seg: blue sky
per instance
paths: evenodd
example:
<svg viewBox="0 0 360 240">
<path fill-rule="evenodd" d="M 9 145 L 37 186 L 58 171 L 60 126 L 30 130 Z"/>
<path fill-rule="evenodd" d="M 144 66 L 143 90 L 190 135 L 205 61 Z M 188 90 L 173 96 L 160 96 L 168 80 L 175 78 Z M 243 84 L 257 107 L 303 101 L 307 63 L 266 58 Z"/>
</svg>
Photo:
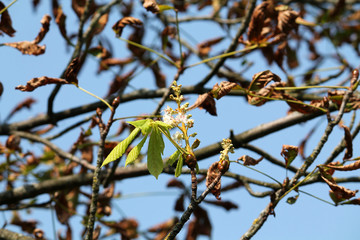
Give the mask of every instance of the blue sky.
<svg viewBox="0 0 360 240">
<path fill-rule="evenodd" d="M 263 227 L 253 239 L 293 239 L 357 239 L 359 235 L 358 225 L 360 211 L 358 206 L 346 206 L 334 207 L 302 193 L 295 205 L 289 205 L 283 200 L 275 209 L 276 217 L 270 217 Z M 34 97 L 37 101 L 30 111 L 24 110 L 13 117 L 10 122 L 20 121 L 46 111 L 46 101 L 54 86 L 42 87 L 29 94 L 14 90 L 17 85 L 24 84 L 32 78 L 41 76 L 58 77 L 66 66 L 71 55 L 71 50 L 65 44 L 53 19 L 49 31 L 42 43 L 46 45 L 46 54 L 39 56 L 26 56 L 14 49 L 5 46 L 1 47 L 1 80 L 5 90 L 0 99 L 0 120 L 3 120 L 18 102 L 28 97 Z M 151 176 L 117 182 L 115 190 L 123 195 L 114 201 L 113 210 L 114 214 L 109 219 L 117 220 L 122 217 L 134 217 L 140 222 L 139 230 L 145 230 L 155 224 L 166 220 L 173 216 L 180 216 L 173 208 L 174 201 L 181 193 L 175 189 L 166 189 L 166 183 L 173 177 L 163 173 L 158 180 Z M 195 109 L 192 113 L 195 124 L 193 131 L 198 133 L 197 137 L 201 140 L 201 147 L 220 141 L 228 137 L 230 128 L 236 134 L 270 121 L 286 116 L 288 108 L 286 104 L 281 102 L 270 102 L 259 108 L 247 104 L 243 98 L 227 97 L 217 101 L 218 117 L 213 117 L 201 110 Z M 205 204 L 201 206 L 207 209 L 213 225 L 212 239 L 238 239 L 247 230 L 263 208 L 268 204 L 270 198 L 258 199 L 251 197 L 244 189 L 222 194 L 222 200 L 230 200 L 238 205 L 239 209 L 228 212 Z M 43 15 L 51 12 L 50 1 L 42 1 L 38 9 L 34 13 L 30 1 L 18 1 L 9 10 L 16 32 L 15 37 L 11 38 L 5 35 L 1 37 L 1 42 L 12 42 L 34 39 L 40 27 L 40 21 Z M 310 130 L 320 120 L 314 120 L 270 135 L 250 143 L 263 149 L 279 159 L 281 150 L 283 144 L 298 145 Z M 79 77 L 79 85 L 99 96 L 104 96 L 113 77 L 112 73 L 95 74 L 98 64 L 97 59 L 89 58 Z M 55 101 L 55 112 L 84 104 L 94 102 L 94 98 L 80 91 L 73 86 L 64 86 Z M 192 36 L 198 42 L 225 34 L 220 28 L 216 31 L 208 31 L 217 28 L 208 23 L 181 24 L 181 28 Z M 150 113 L 157 105 L 156 101 L 137 101 L 120 105 L 116 117 L 122 117 Z M 49 239 L 53 239 L 53 230 L 50 211 L 35 210 L 29 215 L 24 211 L 20 211 L 25 219 L 37 219 Z M 283 78 L 285 74 L 275 65 L 268 66 L 260 54 L 256 53 L 247 58 L 255 64 L 243 75 L 250 79 L 255 73 L 268 69 Z M 113 43 L 115 57 L 126 57 L 125 43 L 114 37 L 111 27 L 121 16 L 115 12 L 110 19 L 104 33 Z M 205 66 L 201 65 L 187 71 L 180 78 L 180 84 L 188 85 L 199 80 L 210 70 Z M 333 147 L 337 145 L 343 135 L 343 130 L 335 127 L 334 132 L 319 157 L 317 163 L 327 158 Z M 286 172 L 264 160 L 257 168 L 282 182 L 286 176 Z M 70 2 L 62 1 L 64 11 L 67 15 L 67 29 L 69 33 L 77 31 L 77 19 L 71 9 Z M 155 88 L 151 74 L 146 71 L 130 83 L 136 88 Z M 328 188 L 325 184 L 316 184 L 301 189 L 329 201 Z M 266 181 L 272 181 L 255 172 L 234 164 L 229 168 L 233 172 Z M 75 130 L 54 142 L 64 149 L 68 149 L 81 130 Z M 307 144 L 306 154 L 310 153 L 326 127 L 323 120 Z M 295 75 L 301 73 L 308 67 L 306 47 L 302 46 L 298 51 L 299 58 L 305 67 L 289 73 Z M 350 62 L 355 65 L 360 58 L 344 46 L 341 50 L 344 56 L 348 56 Z M 81 228 L 81 217 L 75 217 L 72 221 L 74 239 L 79 239 L 77 234 Z M 232 161 L 247 153 L 257 159 L 257 155 L 244 149 L 237 149 Z M 199 163 L 200 168 L 208 168 L 212 162 L 219 160 L 217 155 Z M 161 62 L 169 84 L 175 72 Z M 329 42 L 321 42 L 322 52 L 331 53 L 335 50 Z M 0 219 L 0 225 L 10 220 L 11 212 L 6 212 Z M 359 139 L 354 139 L 354 156 L 359 156 Z M 170 155 L 174 149 L 167 141 L 165 155 Z M 232 67 L 242 69 L 238 60 L 229 62 Z M 181 176 L 180 178 L 188 187 L 190 183 L 189 176 Z M 359 184 L 343 184 L 352 190 L 359 189 Z M 72 120 L 66 120 L 59 123 L 61 128 L 71 124 Z M 214 78 L 206 85 L 210 87 L 222 79 Z M 144 44 L 149 44 L 157 38 L 149 35 Z M 28 148 L 41 150 L 41 144 L 29 145 Z M 299 156 L 294 162 L 294 166 L 301 166 L 302 161 Z M 335 62 L 328 61 L 326 67 L 339 66 Z M 56 221 L 56 231 L 66 228 Z M 349 124 L 351 115 L 347 114 L 344 119 L 345 124 Z M 196 96 L 188 96 L 190 104 L 196 100 Z M 319 74 L 326 76 L 337 71 L 328 71 Z M 221 51 L 225 45 L 219 45 L 214 51 Z M 0 140 L 2 145 L 7 139 L 1 135 Z M 205 189 L 204 185 L 199 185 L 199 192 Z M 141 7 L 140 1 L 135 1 L 136 7 Z M 223 179 L 224 184 L 232 182 L 228 179 Z M 124 37 L 128 35 L 130 31 L 124 30 Z M 5 0 L 3 4 L 8 5 L 11 1 Z M 214 196 L 209 196 L 209 200 L 214 200 Z M 344 75 L 335 81 L 343 80 Z M 0 163 L 6 160 L 1 156 Z M 78 214 L 84 214 L 84 208 Z M 358 172 L 349 173 L 356 176 Z M 190 61 L 197 62 L 195 57 Z M 16 231 L 20 229 L 8 227 Z M 169 103 L 173 108 L 176 104 Z M 84 119 L 81 115 L 77 120 Z M 208 239 L 206 236 L 198 239 Z M 253 188 L 259 191 L 264 189 Z M 288 195 L 294 196 L 295 192 Z M 104 3 L 109 1 L 97 1 Z"/>
</svg>

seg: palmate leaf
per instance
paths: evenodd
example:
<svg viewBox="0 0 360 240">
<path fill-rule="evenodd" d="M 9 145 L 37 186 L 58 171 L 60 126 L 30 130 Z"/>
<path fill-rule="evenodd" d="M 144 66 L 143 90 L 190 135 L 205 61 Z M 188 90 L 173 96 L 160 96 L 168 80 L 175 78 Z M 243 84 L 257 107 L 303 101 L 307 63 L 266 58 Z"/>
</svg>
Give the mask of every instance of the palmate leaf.
<svg viewBox="0 0 360 240">
<path fill-rule="evenodd" d="M 132 163 L 133 162 L 137 159 L 144 144 L 148 136 L 149 135 L 146 135 L 137 146 L 134 147 L 129 153 L 126 159 L 125 166 L 127 166 L 127 165 Z"/>
<path fill-rule="evenodd" d="M 130 144 L 135 138 L 140 131 L 140 128 L 135 128 L 128 137 L 118 144 L 110 153 L 106 158 L 103 163 L 101 167 L 102 167 L 106 165 L 111 162 L 116 160 L 124 154 L 127 148 Z"/>
<path fill-rule="evenodd" d="M 179 157 L 181 152 L 178 150 L 176 150 L 169 158 L 167 162 L 167 165 L 171 165 L 170 166 L 174 164 Z"/>
<path fill-rule="evenodd" d="M 141 120 L 133 121 L 126 122 L 132 125 L 137 128 L 141 129 L 143 135 L 146 135 L 150 133 L 151 132 L 152 124 L 154 121 L 151 119 L 145 119 Z"/>
<path fill-rule="evenodd" d="M 147 157 L 147 166 L 150 173 L 151 174 L 157 179 L 159 174 L 162 172 L 163 168 L 163 164 L 161 155 L 162 155 L 165 146 L 163 140 L 161 133 L 159 130 L 157 125 L 153 125 L 153 129 L 151 133 L 149 143 Z"/>
</svg>

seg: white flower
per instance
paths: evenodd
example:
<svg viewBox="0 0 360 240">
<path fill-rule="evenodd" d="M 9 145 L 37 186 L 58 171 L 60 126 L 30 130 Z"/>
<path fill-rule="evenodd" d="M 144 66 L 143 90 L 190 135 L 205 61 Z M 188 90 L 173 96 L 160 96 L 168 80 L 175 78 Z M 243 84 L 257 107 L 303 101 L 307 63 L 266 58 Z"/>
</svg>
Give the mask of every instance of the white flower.
<svg viewBox="0 0 360 240">
<path fill-rule="evenodd" d="M 172 135 L 172 139 L 175 141 L 181 146 L 182 141 L 184 137 L 182 133 L 178 131 L 175 131 L 177 132 Z"/>
<path fill-rule="evenodd" d="M 168 105 L 167 108 L 163 111 L 165 112 L 162 118 L 163 118 L 163 122 L 170 125 L 175 126 L 177 125 L 175 118 L 172 115 L 173 111 Z"/>
</svg>

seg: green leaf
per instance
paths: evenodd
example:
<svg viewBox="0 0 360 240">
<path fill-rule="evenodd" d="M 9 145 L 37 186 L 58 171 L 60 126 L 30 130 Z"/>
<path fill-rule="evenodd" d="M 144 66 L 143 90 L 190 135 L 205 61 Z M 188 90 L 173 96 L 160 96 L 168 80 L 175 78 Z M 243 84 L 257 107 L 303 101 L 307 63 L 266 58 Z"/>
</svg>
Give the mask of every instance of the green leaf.
<svg viewBox="0 0 360 240">
<path fill-rule="evenodd" d="M 140 129 L 139 128 L 135 128 L 128 137 L 118 144 L 110 153 L 106 158 L 102 164 L 101 167 L 102 167 L 113 161 L 114 161 L 120 157 L 124 154 L 127 148 L 130 144 L 135 138 L 140 131 Z"/>
<path fill-rule="evenodd" d="M 152 124 L 154 121 L 151 119 L 141 119 L 143 120 L 132 121 L 126 122 L 132 125 L 137 128 L 141 129 L 143 135 L 146 135 L 150 133 L 151 132 Z"/>
<path fill-rule="evenodd" d="M 157 179 L 159 174 L 162 172 L 163 168 L 163 164 L 161 155 L 163 152 L 165 146 L 163 140 L 162 136 L 159 130 L 156 125 L 154 126 L 153 127 L 153 131 L 151 132 L 148 149 L 147 158 L 147 164 L 149 172 Z"/>
<path fill-rule="evenodd" d="M 159 11 L 160 13 L 164 11 L 171 10 L 175 10 L 175 8 L 171 6 L 167 5 L 158 5 L 159 9 Z"/>
<path fill-rule="evenodd" d="M 138 145 L 133 148 L 129 153 L 126 159 L 125 166 L 127 166 L 127 165 L 132 163 L 137 159 L 144 144 L 148 136 L 149 135 L 145 135 L 145 136 Z"/>
<path fill-rule="evenodd" d="M 171 166 L 172 165 L 176 162 L 176 159 L 177 161 L 179 157 L 181 152 L 178 150 L 176 150 L 169 158 L 167 162 L 167 164 Z"/>
<path fill-rule="evenodd" d="M 161 121 L 155 121 L 156 124 L 163 127 L 168 129 L 172 129 L 174 127 L 172 125 L 165 123 Z"/>
<path fill-rule="evenodd" d="M 177 163 L 176 169 L 175 172 L 175 177 L 179 177 L 180 176 L 182 172 L 183 162 L 183 157 L 181 154 L 180 157 Z"/>
</svg>

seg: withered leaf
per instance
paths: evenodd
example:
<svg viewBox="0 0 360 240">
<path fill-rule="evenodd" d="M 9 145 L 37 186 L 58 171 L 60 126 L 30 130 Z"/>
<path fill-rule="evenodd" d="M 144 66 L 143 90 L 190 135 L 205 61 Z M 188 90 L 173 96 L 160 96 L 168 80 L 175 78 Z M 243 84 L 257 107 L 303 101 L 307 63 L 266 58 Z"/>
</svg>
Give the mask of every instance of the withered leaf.
<svg viewBox="0 0 360 240">
<path fill-rule="evenodd" d="M 128 40 L 129 40 L 136 43 L 141 44 L 144 34 L 144 28 L 142 27 L 138 27 L 140 28 L 136 28 L 133 33 L 129 36 Z M 146 51 L 145 49 L 135 46 L 129 43 L 127 45 L 128 49 L 132 52 L 133 55 L 143 60 L 143 56 Z"/>
<path fill-rule="evenodd" d="M 185 185 L 180 181 L 174 178 L 172 179 L 168 182 L 167 187 L 176 187 L 181 189 L 185 189 Z"/>
<path fill-rule="evenodd" d="M 335 170 L 342 171 L 349 171 L 356 170 L 360 168 L 360 160 L 359 160 L 347 165 L 341 166 L 339 164 L 335 165 L 332 165 L 330 164 L 327 165 L 325 166 Z"/>
<path fill-rule="evenodd" d="M 117 75 L 112 82 L 109 89 L 107 96 L 109 96 L 116 92 L 120 91 L 121 92 L 124 90 L 128 83 L 128 82 L 133 74 L 134 74 L 136 69 L 131 70 L 131 71 L 120 76 Z"/>
<path fill-rule="evenodd" d="M 296 157 L 298 153 L 298 148 L 297 146 L 287 145 L 283 145 L 282 147 L 281 156 L 283 156 L 285 160 L 286 164 L 286 169 Z"/>
<path fill-rule="evenodd" d="M 176 199 L 174 210 L 177 211 L 182 212 L 186 209 L 184 207 L 184 203 L 185 195 L 184 194 L 181 194 L 177 200 Z"/>
<path fill-rule="evenodd" d="M 78 17 L 80 19 L 83 14 L 85 10 L 85 6 L 87 1 L 85 0 L 72 0 L 72 7 L 74 11 Z M 91 1 L 90 10 L 88 16 L 91 16 L 95 11 L 97 7 L 95 3 L 95 1 Z"/>
<path fill-rule="evenodd" d="M 281 32 L 287 34 L 293 29 L 295 29 L 298 25 L 295 21 L 298 16 L 299 18 L 299 14 L 295 11 L 288 9 L 287 10 L 281 11 L 278 12 L 278 22 L 277 27 L 280 31 Z"/>
<path fill-rule="evenodd" d="M 35 230 L 38 223 L 36 220 L 22 220 L 20 217 L 19 213 L 16 211 L 14 211 L 13 214 L 13 216 L 10 222 L 10 224 L 12 224 L 21 227 L 22 231 L 32 234 L 33 234 L 34 230 Z"/>
<path fill-rule="evenodd" d="M 214 98 L 213 98 L 211 93 L 205 93 L 201 95 L 199 95 L 197 99 L 193 105 L 188 108 L 191 109 L 197 108 L 202 108 L 204 109 L 212 115 L 215 116 L 217 116 L 216 109 L 216 104 Z"/>
<path fill-rule="evenodd" d="M 167 231 L 171 229 L 178 221 L 178 218 L 174 217 L 175 218 L 172 218 L 166 221 L 151 227 L 148 230 L 148 232 L 160 232 L 165 230 Z"/>
<path fill-rule="evenodd" d="M 8 35 L 8 36 L 13 37 L 15 32 L 17 32 L 13 29 L 12 24 L 12 22 L 10 16 L 8 12 L 8 9 L 1 14 L 0 25 L 0 36 L 2 31 L 3 32 Z M 5 9 L 5 6 L 0 0 L 0 9 L 1 11 L 4 7 Z"/>
<path fill-rule="evenodd" d="M 122 33 L 123 29 L 126 25 L 138 26 L 142 26 L 142 21 L 136 18 L 132 17 L 124 17 L 115 23 L 112 28 L 116 34 L 117 37 L 120 37 Z"/>
<path fill-rule="evenodd" d="M 176 27 L 172 26 L 166 26 L 162 32 L 161 31 L 162 48 L 163 52 L 167 46 L 171 47 L 171 45 L 169 41 L 168 37 L 173 38 L 176 36 L 177 32 L 177 31 Z"/>
<path fill-rule="evenodd" d="M 237 205 L 234 203 L 230 201 L 216 201 L 204 200 L 205 203 L 206 201 L 206 203 L 221 207 L 225 209 L 227 211 L 234 209 L 238 209 L 238 205 Z"/>
<path fill-rule="evenodd" d="M 238 159 L 238 160 L 242 160 L 244 165 L 247 166 L 252 165 L 250 166 L 254 166 L 256 165 L 261 161 L 263 160 L 263 157 L 261 157 L 258 159 L 257 160 L 247 155 L 243 155 L 243 156 Z"/>
<path fill-rule="evenodd" d="M 321 111 L 315 107 L 326 108 L 329 99 L 325 98 L 321 100 L 312 100 L 309 105 L 305 105 L 305 103 L 289 95 L 285 94 L 283 94 L 283 98 L 285 99 L 292 100 L 290 101 L 286 101 L 286 103 L 290 106 L 292 111 L 296 111 L 304 114 L 315 113 Z"/>
<path fill-rule="evenodd" d="M 66 197 L 66 196 L 65 192 L 61 192 L 56 194 L 55 202 L 55 206 L 54 206 L 57 218 L 60 223 L 64 224 L 68 223 L 68 221 L 70 218 L 75 212 L 73 211 L 74 209 L 71 210 L 71 206 L 70 202 Z"/>
<path fill-rule="evenodd" d="M 138 224 L 137 220 L 130 218 L 128 219 L 124 219 L 119 222 L 115 222 L 99 221 L 102 223 L 106 226 L 115 230 L 115 232 L 120 233 L 123 240 L 124 239 L 134 239 L 138 237 L 137 228 L 138 228 Z"/>
<path fill-rule="evenodd" d="M 221 175 L 221 173 L 218 168 L 218 163 L 220 162 L 214 162 L 209 168 L 207 172 L 206 182 L 206 186 L 209 187 L 209 185 L 213 183 L 216 178 Z M 221 192 L 221 179 L 220 179 L 211 190 L 211 193 L 218 199 L 216 200 L 221 200 L 220 196 Z"/>
<path fill-rule="evenodd" d="M 156 0 L 144 0 L 143 7 L 148 11 L 150 11 L 155 14 L 159 12 L 159 7 L 157 3 L 156 4 Z"/>
<path fill-rule="evenodd" d="M 70 83 L 78 84 L 78 81 L 77 76 L 79 72 L 82 65 L 82 63 L 79 58 L 74 58 L 70 63 L 64 73 L 65 80 Z"/>
<path fill-rule="evenodd" d="M 122 59 L 116 58 L 104 58 L 100 63 L 98 72 L 109 69 L 109 67 L 114 66 L 118 66 L 122 67 L 129 63 L 133 62 L 134 61 L 133 58 L 126 58 Z"/>
<path fill-rule="evenodd" d="M 23 53 L 23 54 L 34 55 L 36 56 L 44 53 L 46 48 L 45 46 L 40 46 L 33 42 L 25 41 L 19 41 L 21 42 L 5 43 L 3 44 L 17 49 Z"/>
<path fill-rule="evenodd" d="M 310 130 L 310 131 L 306 136 L 300 143 L 298 149 L 299 155 L 304 159 L 306 159 L 305 152 L 305 147 L 308 140 L 313 134 L 315 131 L 316 127 L 315 127 Z"/>
<path fill-rule="evenodd" d="M 104 29 L 108 21 L 109 17 L 109 12 L 106 12 L 106 13 L 102 15 L 98 21 L 96 26 L 93 32 L 92 31 L 92 35 L 96 35 L 102 32 Z"/>
<path fill-rule="evenodd" d="M 17 135 L 10 135 L 7 139 L 5 147 L 11 150 L 20 150 L 20 146 L 21 138 Z"/>
<path fill-rule="evenodd" d="M 212 95 L 218 100 L 229 93 L 231 90 L 238 86 L 239 85 L 233 82 L 223 81 L 222 81 L 219 86 L 217 82 L 215 85 L 214 85 L 212 90 L 211 91 Z"/>
<path fill-rule="evenodd" d="M 45 36 L 49 29 L 51 18 L 48 14 L 44 15 L 40 22 L 42 25 L 42 27 L 39 32 L 37 36 L 33 42 L 33 43 L 37 44 L 41 42 Z"/>
<path fill-rule="evenodd" d="M 212 39 L 199 43 L 197 46 L 198 51 L 200 56 L 207 56 L 211 50 L 211 47 L 216 44 L 221 42 L 224 38 L 225 37 L 218 37 L 213 39 Z"/>
<path fill-rule="evenodd" d="M 57 0 L 52 0 L 52 10 L 55 20 L 55 21 L 59 28 L 61 34 L 64 39 L 68 42 L 70 42 L 69 38 L 68 38 L 65 24 L 66 16 L 63 12 L 62 7 L 59 5 Z"/>
<path fill-rule="evenodd" d="M 349 128 L 346 126 L 342 124 L 341 125 L 341 126 L 344 130 L 344 135 L 346 149 L 345 152 L 343 159 L 350 159 L 353 155 L 353 149 L 352 136 Z"/>
<path fill-rule="evenodd" d="M 24 108 L 30 109 L 32 105 L 36 102 L 36 100 L 30 97 L 22 101 L 18 104 L 15 107 L 10 113 L 8 117 L 7 117 L 8 119 L 14 114 L 20 110 Z"/>
<path fill-rule="evenodd" d="M 271 18 L 274 16 L 275 12 L 274 6 L 272 2 L 273 1 L 264 1 L 259 5 L 255 8 L 250 21 L 248 29 L 248 38 L 250 42 L 260 42 L 261 40 L 262 31 L 264 26 L 265 20 L 267 18 Z"/>
<path fill-rule="evenodd" d="M 152 64 L 150 67 L 154 75 L 156 84 L 158 88 L 162 88 L 166 87 L 166 77 L 161 71 L 158 63 L 154 63 L 156 64 Z"/>
<path fill-rule="evenodd" d="M 250 84 L 248 90 L 253 91 L 257 91 L 263 88 L 269 83 L 272 81 L 276 82 L 280 82 L 281 80 L 281 78 L 277 75 L 273 73 L 269 70 L 266 70 L 255 74 L 254 75 Z"/>
<path fill-rule="evenodd" d="M 0 82 L 0 98 L 2 96 L 4 89 L 2 82 Z"/>
<path fill-rule="evenodd" d="M 38 87 L 50 84 L 70 84 L 67 80 L 58 78 L 51 78 L 44 76 L 39 78 L 34 78 L 28 81 L 27 84 L 28 85 L 20 85 L 15 88 L 15 89 L 26 92 L 30 92 L 34 90 Z"/>
<path fill-rule="evenodd" d="M 355 196 L 355 195 L 358 191 L 359 190 L 353 191 L 348 189 L 342 186 L 339 186 L 335 181 L 331 181 L 327 179 L 327 178 L 322 175 L 321 174 L 322 179 L 326 182 L 331 189 L 337 199 L 349 199 Z"/>
</svg>

